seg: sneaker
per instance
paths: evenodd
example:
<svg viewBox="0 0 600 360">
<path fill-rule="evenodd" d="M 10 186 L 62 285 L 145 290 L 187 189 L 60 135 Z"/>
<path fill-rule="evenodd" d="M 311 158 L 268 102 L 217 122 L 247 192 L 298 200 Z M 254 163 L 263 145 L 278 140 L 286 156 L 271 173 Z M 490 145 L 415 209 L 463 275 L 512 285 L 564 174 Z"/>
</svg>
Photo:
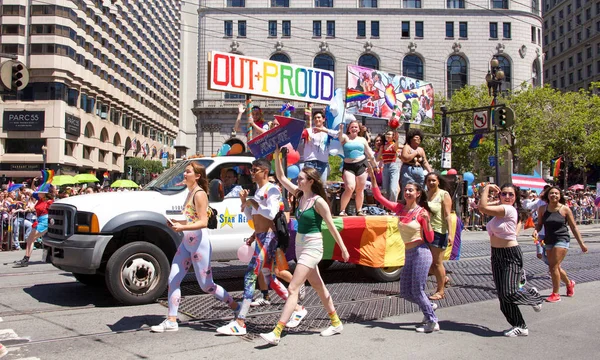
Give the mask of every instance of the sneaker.
<svg viewBox="0 0 600 360">
<path fill-rule="evenodd" d="M 224 326 L 218 328 L 216 331 L 221 334 L 237 336 L 246 335 L 246 328 L 245 326 L 241 326 L 235 319 L 228 324 Z"/>
<path fill-rule="evenodd" d="M 542 306 L 543 302 L 541 303 L 540 303 L 536 305 L 532 305 L 533 310 L 536 312 L 541 312 L 542 308 Z"/>
<path fill-rule="evenodd" d="M 178 331 L 178 324 L 179 323 L 170 321 L 166 318 L 161 324 L 154 326 L 151 327 L 151 332 L 159 333 L 166 332 L 173 332 Z"/>
<path fill-rule="evenodd" d="M 2 357 L 8 354 L 8 350 L 7 349 L 4 345 L 0 344 L 0 357 Z"/>
<path fill-rule="evenodd" d="M 306 293 L 306 286 L 304 284 L 300 286 L 299 293 L 299 300 L 302 301 L 305 299 Z"/>
<path fill-rule="evenodd" d="M 425 333 L 431 333 L 435 331 L 439 331 L 440 329 L 439 325 L 437 322 L 429 321 L 427 322 L 421 326 L 417 327 L 415 330 L 416 332 Z"/>
<path fill-rule="evenodd" d="M 428 322 L 428 318 L 425 316 L 424 315 L 423 319 L 420 324 L 415 326 L 416 328 L 421 326 L 427 323 Z M 432 303 L 432 307 L 435 312 L 438 308 L 438 305 L 436 303 Z"/>
<path fill-rule="evenodd" d="M 331 325 L 327 329 L 323 330 L 320 334 L 321 336 L 326 337 L 332 336 L 337 334 L 341 334 L 343 330 L 343 324 L 338 325 L 340 326 L 335 327 Z"/>
<path fill-rule="evenodd" d="M 508 337 L 527 336 L 528 336 L 528 329 L 526 328 L 521 328 L 516 326 L 504 331 L 504 336 Z"/>
<path fill-rule="evenodd" d="M 252 301 L 250 305 L 251 307 L 264 306 L 270 305 L 272 303 L 267 299 L 266 299 L 262 296 L 261 296 L 256 299 L 257 300 Z"/>
<path fill-rule="evenodd" d="M 560 295 L 557 293 L 552 293 L 548 298 L 547 296 L 546 301 L 551 303 L 560 302 L 561 300 Z"/>
<path fill-rule="evenodd" d="M 571 280 L 568 286 L 567 287 L 567 291 L 566 296 L 568 297 L 572 297 L 574 294 L 574 288 L 576 284 L 575 281 Z"/>
<path fill-rule="evenodd" d="M 261 333 L 260 336 L 262 338 L 268 343 L 272 345 L 278 345 L 280 341 L 281 338 L 276 336 L 273 331 L 269 333 Z"/>
<path fill-rule="evenodd" d="M 307 314 L 307 310 L 303 307 L 300 311 L 294 311 L 292 315 L 286 325 L 286 327 L 290 328 L 294 328 L 298 326 L 302 320 Z"/>
<path fill-rule="evenodd" d="M 17 261 L 16 261 L 14 266 L 13 267 L 13 268 L 28 267 L 29 263 L 29 260 L 24 258 L 24 259 Z"/>
</svg>

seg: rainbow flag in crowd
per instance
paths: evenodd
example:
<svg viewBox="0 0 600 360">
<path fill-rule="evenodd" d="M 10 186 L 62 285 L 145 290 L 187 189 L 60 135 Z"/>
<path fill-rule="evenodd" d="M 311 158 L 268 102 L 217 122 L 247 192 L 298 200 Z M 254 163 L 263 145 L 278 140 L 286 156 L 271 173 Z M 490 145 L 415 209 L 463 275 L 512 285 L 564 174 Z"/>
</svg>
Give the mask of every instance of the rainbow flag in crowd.
<svg viewBox="0 0 600 360">
<path fill-rule="evenodd" d="M 404 265 L 405 257 L 404 244 L 400 236 L 397 216 L 351 216 L 334 218 L 334 223 L 340 234 L 348 250 L 350 256 L 349 263 L 359 264 L 371 267 L 391 267 Z M 460 259 L 461 235 L 463 226 L 461 221 L 453 214 L 453 227 L 449 234 L 453 239 L 453 245 L 446 249 L 445 260 L 456 260 Z M 324 252 L 322 256 L 324 260 L 334 259 L 342 262 L 341 251 L 324 223 L 322 227 Z M 288 259 L 293 258 L 295 253 L 294 243 L 297 227 L 297 219 L 291 219 L 289 228 L 292 241 L 286 253 Z"/>
<path fill-rule="evenodd" d="M 371 98 L 371 95 L 368 94 L 358 90 L 352 89 L 347 89 L 346 94 L 346 100 L 347 102 L 358 101 L 362 101 L 367 100 Z"/>
<path fill-rule="evenodd" d="M 552 161 L 552 173 L 555 178 L 559 177 L 560 173 L 560 169 L 562 161 L 562 157 L 560 157 L 557 159 Z"/>
</svg>

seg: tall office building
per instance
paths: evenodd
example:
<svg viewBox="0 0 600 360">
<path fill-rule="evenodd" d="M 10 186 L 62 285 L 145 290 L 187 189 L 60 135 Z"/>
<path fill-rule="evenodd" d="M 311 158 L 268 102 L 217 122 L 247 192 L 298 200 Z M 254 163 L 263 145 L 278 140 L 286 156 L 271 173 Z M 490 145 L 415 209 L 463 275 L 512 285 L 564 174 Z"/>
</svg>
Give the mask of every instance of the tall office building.
<svg viewBox="0 0 600 360">
<path fill-rule="evenodd" d="M 600 0 L 548 0 L 544 2 L 543 16 L 544 20 L 543 27 L 543 43 L 545 56 L 544 69 L 544 80 L 554 88 L 571 91 L 577 91 L 581 89 L 589 89 L 591 83 L 600 81 Z"/>
<path fill-rule="evenodd" d="M 237 104 L 244 100 L 244 95 L 207 90 L 208 67 L 206 54 L 212 50 L 241 54 L 257 58 L 268 59 L 334 71 L 336 88 L 345 88 L 347 65 L 357 65 L 433 82 L 436 94 L 447 97 L 463 86 L 484 84 L 491 58 L 496 55 L 506 75 L 503 89 L 518 88 L 523 82 L 537 87 L 542 83 L 541 12 L 539 0 L 527 1 L 495 0 L 293 0 L 200 0 L 199 27 L 188 31 L 198 31 L 198 90 L 194 108 L 198 137 L 196 151 L 205 154 L 215 153 L 224 140 L 230 136 L 237 112 Z M 254 99 L 270 116 L 282 106 L 282 100 Z M 368 119 L 366 124 L 376 133 L 386 125 L 384 120 Z M 297 108 L 303 108 L 305 104 L 295 104 Z"/>
<path fill-rule="evenodd" d="M 84 172 L 96 172 L 100 179 L 106 172 L 113 181 L 124 172 L 125 158 L 133 157 L 156 160 L 174 155 L 173 145 L 178 132 L 179 110 L 180 35 L 179 0 L 136 1 L 130 0 L 67 0 L 47 1 L 25 0 L 0 0 L 1 52 L 16 55 L 29 69 L 31 77 L 28 87 L 17 93 L 3 93 L 0 105 L 3 115 L 3 125 L 0 135 L 0 173 L 17 179 L 39 175 L 39 170 L 45 165 L 61 174 L 74 174 Z"/>
</svg>

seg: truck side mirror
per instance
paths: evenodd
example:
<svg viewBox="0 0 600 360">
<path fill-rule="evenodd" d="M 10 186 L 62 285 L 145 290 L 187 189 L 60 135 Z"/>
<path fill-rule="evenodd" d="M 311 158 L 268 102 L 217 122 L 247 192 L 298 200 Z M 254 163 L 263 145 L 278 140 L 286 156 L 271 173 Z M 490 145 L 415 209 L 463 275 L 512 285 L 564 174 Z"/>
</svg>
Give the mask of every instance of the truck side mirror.
<svg viewBox="0 0 600 360">
<path fill-rule="evenodd" d="M 224 192 L 222 183 L 220 179 L 214 179 L 210 181 L 209 186 L 209 202 L 219 202 L 223 201 L 224 197 Z"/>
</svg>

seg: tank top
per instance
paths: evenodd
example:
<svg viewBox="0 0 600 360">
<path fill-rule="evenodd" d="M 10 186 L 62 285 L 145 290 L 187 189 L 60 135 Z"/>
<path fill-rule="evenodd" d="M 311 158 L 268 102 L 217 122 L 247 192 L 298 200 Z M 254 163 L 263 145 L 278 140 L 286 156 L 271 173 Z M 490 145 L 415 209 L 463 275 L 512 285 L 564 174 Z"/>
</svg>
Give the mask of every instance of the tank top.
<svg viewBox="0 0 600 360">
<path fill-rule="evenodd" d="M 566 217 L 561 215 L 560 211 L 562 207 L 553 212 L 546 210 L 543 216 L 543 223 L 545 231 L 544 242 L 550 245 L 555 244 L 560 241 L 569 242 L 570 238 L 569 231 L 567 227 L 567 221 Z"/>
<path fill-rule="evenodd" d="M 447 233 L 447 223 L 443 217 L 442 201 L 447 193 L 445 190 L 439 189 L 435 197 L 430 201 L 428 201 L 428 205 L 430 209 L 430 222 L 431 226 L 435 232 L 443 234 Z"/>
<path fill-rule="evenodd" d="M 407 213 L 404 219 L 401 218 L 398 224 L 399 232 L 402 239 L 404 243 L 410 243 L 422 240 L 423 238 L 421 233 L 422 227 L 421 223 L 419 221 L 419 217 L 423 208 L 417 207 Z"/>
<path fill-rule="evenodd" d="M 199 217 L 196 211 L 195 205 L 194 204 L 194 200 L 195 196 L 198 191 L 204 191 L 204 190 L 200 188 L 194 192 L 188 202 L 184 206 L 184 215 L 188 223 L 192 223 L 198 221 Z M 208 209 L 207 210 L 207 215 L 211 215 Z"/>
<path fill-rule="evenodd" d="M 355 139 L 346 141 L 343 146 L 344 156 L 349 159 L 355 159 L 360 158 L 360 157 L 365 155 L 364 144 L 359 140 L 359 136 Z"/>
<path fill-rule="evenodd" d="M 396 147 L 395 147 L 393 142 L 389 144 L 387 144 L 383 147 L 382 148 L 381 154 L 381 158 L 384 164 L 388 164 L 393 163 L 396 161 Z"/>
<path fill-rule="evenodd" d="M 317 196 L 313 202 L 312 206 L 304 211 L 300 213 L 299 206 L 296 210 L 296 218 L 298 222 L 297 234 L 305 234 L 320 233 L 323 219 L 315 210 L 315 204 L 318 198 Z"/>
</svg>

